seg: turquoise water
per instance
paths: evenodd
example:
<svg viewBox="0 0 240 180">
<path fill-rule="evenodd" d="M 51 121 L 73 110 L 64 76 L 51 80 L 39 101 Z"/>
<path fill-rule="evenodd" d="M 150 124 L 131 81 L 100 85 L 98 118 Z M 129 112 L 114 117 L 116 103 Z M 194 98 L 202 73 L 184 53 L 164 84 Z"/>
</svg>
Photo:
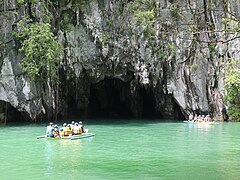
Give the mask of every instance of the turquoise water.
<svg viewBox="0 0 240 180">
<path fill-rule="evenodd" d="M 42 135 L 45 131 L 45 125 L 28 125 L 0 127 L 0 142 L 1 146 L 0 151 L 0 180 L 28 179 L 32 180 L 37 179 L 90 179 L 97 180 L 134 179 L 139 180 L 178 179 L 205 179 L 217 180 L 236 179 L 240 179 L 240 123 L 222 123 L 215 125 L 204 126 L 190 125 L 186 125 L 182 123 L 163 123 L 155 121 L 118 121 L 114 123 L 106 122 L 93 122 L 85 125 L 91 132 L 97 135 L 92 138 L 72 141 L 66 140 L 56 140 L 36 139 L 37 136 Z"/>
</svg>

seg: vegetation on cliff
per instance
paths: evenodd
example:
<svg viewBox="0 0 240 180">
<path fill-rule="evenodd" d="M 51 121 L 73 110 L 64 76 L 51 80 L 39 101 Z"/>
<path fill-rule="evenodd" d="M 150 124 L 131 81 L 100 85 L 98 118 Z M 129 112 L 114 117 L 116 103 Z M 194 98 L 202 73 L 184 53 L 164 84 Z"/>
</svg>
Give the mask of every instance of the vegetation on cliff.
<svg viewBox="0 0 240 180">
<path fill-rule="evenodd" d="M 48 0 L 44 1 L 32 0 L 16 0 L 13 7 L 9 8 L 9 12 L 4 12 L 9 18 L 10 25 L 5 31 L 15 30 L 15 41 L 8 40 L 10 48 L 10 41 L 14 44 L 14 52 L 18 57 L 22 72 L 38 85 L 38 93 L 44 88 L 45 97 L 54 97 L 59 89 L 59 99 L 69 98 L 69 94 L 60 92 L 66 83 L 65 75 L 74 79 L 69 88 L 74 87 L 72 94 L 79 109 L 86 109 L 89 102 L 89 94 L 83 88 L 78 98 L 74 91 L 78 82 L 82 81 L 81 77 L 86 77 L 87 83 L 91 76 L 94 82 L 102 81 L 105 77 L 120 78 L 124 81 L 131 81 L 131 89 L 143 85 L 154 91 L 154 101 L 159 113 L 171 109 L 170 105 L 167 109 L 162 108 L 162 103 L 165 96 L 170 96 L 172 105 L 175 101 L 185 115 L 191 112 L 200 113 L 208 113 L 214 116 L 226 115 L 225 109 L 229 107 L 228 114 L 235 119 L 240 119 L 240 96 L 238 90 L 240 86 L 238 80 L 240 76 L 235 46 L 240 31 L 238 14 L 233 7 L 236 1 L 222 1 L 216 2 L 206 0 L 200 1 L 176 1 L 136 0 L 132 1 L 124 0 L 114 1 L 82 0 L 78 1 L 72 0 Z M 2 10 L 6 10 L 8 2 L 4 0 Z M 5 43 L 0 40 L 0 52 Z M 43 100 L 44 106 L 53 105 Z M 63 72 L 59 82 L 59 69 Z M 92 49 L 97 52 L 87 56 Z M 226 101 L 223 105 L 223 94 Z M 57 42 L 58 37 L 62 45 Z M 0 53 L 1 60 L 4 54 Z M 224 68 L 226 73 L 222 74 Z"/>
<path fill-rule="evenodd" d="M 19 32 L 15 33 L 17 39 L 20 41 L 21 45 L 20 51 L 24 52 L 24 56 L 21 61 L 21 65 L 22 71 L 28 75 L 32 80 L 38 80 L 46 81 L 49 77 L 55 80 L 58 78 L 57 73 L 58 72 L 59 60 L 61 56 L 61 46 L 56 40 L 52 32 L 51 33 L 51 28 L 50 24 L 41 22 L 31 23 L 31 21 L 27 19 L 24 19 L 19 22 L 18 27 L 18 31 Z"/>
<path fill-rule="evenodd" d="M 228 113 L 232 120 L 236 121 L 240 121 L 240 65 L 240 60 L 227 59 L 229 60 L 225 64 L 225 86 L 226 90 L 225 103 L 229 106 Z M 226 32 L 232 32 L 230 33 L 235 35 L 229 40 L 232 40 L 236 38 L 240 38 L 240 19 L 232 15 L 230 18 L 225 18 L 223 19 L 225 23 L 225 28 Z"/>
<path fill-rule="evenodd" d="M 240 72 L 239 67 L 240 61 L 231 61 L 226 64 L 225 69 L 226 70 L 225 85 L 227 94 L 225 97 L 226 103 L 230 104 L 229 105 L 229 111 L 228 113 L 233 120 L 240 120 Z"/>
</svg>

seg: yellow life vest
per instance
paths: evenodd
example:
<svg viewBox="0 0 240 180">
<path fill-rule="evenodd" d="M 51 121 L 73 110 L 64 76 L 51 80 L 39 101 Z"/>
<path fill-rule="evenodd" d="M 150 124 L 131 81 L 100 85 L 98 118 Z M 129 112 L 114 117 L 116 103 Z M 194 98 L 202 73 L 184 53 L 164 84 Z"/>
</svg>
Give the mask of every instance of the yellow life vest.
<svg viewBox="0 0 240 180">
<path fill-rule="evenodd" d="M 62 136 L 67 136 L 67 133 L 66 128 L 68 127 L 62 127 L 63 131 L 62 129 Z"/>
<path fill-rule="evenodd" d="M 72 134 L 72 129 L 69 127 L 65 127 L 65 133 L 63 133 L 67 136 L 71 134 Z"/>
</svg>

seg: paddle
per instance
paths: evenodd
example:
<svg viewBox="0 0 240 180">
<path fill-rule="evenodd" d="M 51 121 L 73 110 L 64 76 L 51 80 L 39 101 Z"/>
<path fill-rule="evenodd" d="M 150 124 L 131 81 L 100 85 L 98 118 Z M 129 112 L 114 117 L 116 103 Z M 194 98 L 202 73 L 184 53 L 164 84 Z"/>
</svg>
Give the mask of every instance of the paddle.
<svg viewBox="0 0 240 180">
<path fill-rule="evenodd" d="M 46 135 L 42 135 L 44 136 L 37 136 L 37 139 L 46 138 Z"/>
</svg>

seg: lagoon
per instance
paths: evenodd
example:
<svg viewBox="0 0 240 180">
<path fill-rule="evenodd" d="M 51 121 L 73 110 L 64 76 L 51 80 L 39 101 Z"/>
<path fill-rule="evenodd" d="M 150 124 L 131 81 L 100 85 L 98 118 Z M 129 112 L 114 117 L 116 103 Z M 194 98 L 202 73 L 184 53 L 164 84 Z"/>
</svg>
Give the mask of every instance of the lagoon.
<svg viewBox="0 0 240 180">
<path fill-rule="evenodd" d="M 0 127 L 0 141 L 1 145 L 0 152 L 0 180 L 45 179 L 60 179 L 119 180 L 125 179 L 140 180 L 144 180 L 175 179 L 179 180 L 192 179 L 209 179 L 214 180 L 239 179 L 240 175 L 239 167 L 240 163 L 240 123 L 221 123 L 213 125 L 190 125 L 179 122 L 164 122 L 156 120 L 113 120 L 109 121 L 99 120 L 87 120 L 84 125 L 97 136 L 91 138 L 72 141 L 68 140 L 55 140 L 37 139 L 36 137 L 45 133 L 45 124 L 29 124 L 11 125 Z"/>
</svg>

